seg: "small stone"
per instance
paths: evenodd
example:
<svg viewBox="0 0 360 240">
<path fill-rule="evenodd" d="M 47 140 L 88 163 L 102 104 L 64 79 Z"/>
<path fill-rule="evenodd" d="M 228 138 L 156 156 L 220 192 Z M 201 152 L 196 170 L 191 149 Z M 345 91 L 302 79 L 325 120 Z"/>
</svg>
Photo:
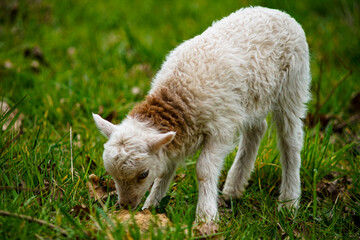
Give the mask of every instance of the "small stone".
<svg viewBox="0 0 360 240">
<path fill-rule="evenodd" d="M 10 125 L 10 124 L 15 116 L 17 115 L 18 111 L 18 109 L 15 109 L 8 117 L 5 123 L 3 124 L 2 129 L 4 132 Z M 20 127 L 21 127 L 24 116 L 23 114 L 20 114 L 11 128 L 16 132 L 20 131 Z M 0 101 L 0 113 L 1 115 L 4 114 L 11 109 L 10 105 L 6 102 L 4 101 Z"/>
<path fill-rule="evenodd" d="M 30 65 L 31 69 L 37 72 L 40 70 L 40 63 L 38 61 L 34 60 L 32 61 L 31 61 Z"/>
<path fill-rule="evenodd" d="M 67 50 L 67 52 L 68 56 L 73 57 L 76 53 L 76 48 L 72 47 L 69 47 Z"/>
<path fill-rule="evenodd" d="M 13 65 L 11 61 L 10 60 L 6 60 L 4 63 L 4 68 L 8 69 L 12 69 L 13 67 Z"/>
<path fill-rule="evenodd" d="M 139 87 L 133 87 L 131 90 L 132 94 L 134 95 L 138 95 L 142 92 L 141 91 Z"/>
</svg>

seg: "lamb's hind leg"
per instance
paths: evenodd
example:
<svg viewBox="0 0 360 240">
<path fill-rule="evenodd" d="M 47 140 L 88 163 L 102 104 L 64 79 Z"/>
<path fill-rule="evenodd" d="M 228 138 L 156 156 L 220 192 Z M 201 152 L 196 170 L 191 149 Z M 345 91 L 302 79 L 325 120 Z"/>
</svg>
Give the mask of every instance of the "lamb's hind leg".
<svg viewBox="0 0 360 240">
<path fill-rule="evenodd" d="M 297 209 L 301 193 L 300 182 L 300 171 L 301 161 L 300 152 L 302 147 L 303 137 L 302 123 L 301 119 L 292 112 L 287 112 L 285 115 L 284 112 L 275 112 L 273 115 L 273 119 L 277 125 L 278 135 L 278 147 L 281 153 L 280 161 L 282 165 L 282 178 L 280 190 L 280 195 L 279 199 L 281 203 L 280 202 L 279 209 L 284 205 L 289 208 L 295 207 Z"/>
<path fill-rule="evenodd" d="M 308 53 L 306 43 L 301 47 L 302 51 L 297 57 L 293 58 L 293 62 L 290 64 L 290 68 L 288 78 L 282 87 L 282 90 L 278 98 L 278 102 L 273 113 L 273 121 L 276 123 L 278 135 L 278 147 L 281 154 L 280 161 L 282 165 L 282 177 L 280 189 L 280 208 L 285 205 L 287 208 L 298 207 L 301 193 L 300 171 L 301 163 L 301 158 L 300 154 L 303 143 L 303 139 L 302 118 L 304 118 L 306 113 L 306 103 L 310 98 L 309 90 L 310 78 Z"/>
<path fill-rule="evenodd" d="M 248 130 L 243 133 L 236 156 L 231 168 L 229 171 L 223 191 L 223 196 L 225 200 L 229 200 L 231 198 L 240 198 L 242 195 L 248 183 L 254 164 L 259 146 L 262 138 L 266 130 L 267 126 L 266 119 L 257 126 L 255 126 Z"/>
</svg>

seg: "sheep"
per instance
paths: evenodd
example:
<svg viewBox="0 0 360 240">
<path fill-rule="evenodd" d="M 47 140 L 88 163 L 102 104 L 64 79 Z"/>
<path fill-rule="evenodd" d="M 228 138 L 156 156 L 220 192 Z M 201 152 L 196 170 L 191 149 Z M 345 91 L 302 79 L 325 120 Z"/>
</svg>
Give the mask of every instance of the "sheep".
<svg viewBox="0 0 360 240">
<path fill-rule="evenodd" d="M 280 207 L 284 206 L 290 209 L 298 207 L 301 193 L 300 178 L 301 152 L 303 139 L 302 119 L 306 112 L 306 104 L 310 98 L 309 89 L 310 81 L 309 52 L 304 31 L 294 19 L 282 11 L 260 7 L 243 8 L 216 22 L 201 34 L 180 44 L 167 57 L 161 68 L 153 79 L 151 89 L 143 102 L 134 107 L 120 125 L 113 124 L 93 113 L 93 117 L 98 129 L 109 139 L 104 146 L 103 158 L 105 169 L 115 180 L 120 206 L 136 208 L 145 193 L 152 186 L 151 191 L 144 204 L 143 209 L 158 205 L 160 201 L 165 195 L 178 166 L 200 149 L 201 153 L 196 164 L 199 193 L 196 211 L 196 221 L 210 223 L 218 221 L 219 217 L 217 204 L 218 196 L 218 179 L 225 157 L 238 145 L 238 151 L 229 172 L 222 192 L 225 200 L 241 198 L 251 174 L 261 140 L 267 128 L 266 116 L 271 112 L 278 134 L 278 147 L 281 153 L 282 175 L 279 200 Z"/>
</svg>

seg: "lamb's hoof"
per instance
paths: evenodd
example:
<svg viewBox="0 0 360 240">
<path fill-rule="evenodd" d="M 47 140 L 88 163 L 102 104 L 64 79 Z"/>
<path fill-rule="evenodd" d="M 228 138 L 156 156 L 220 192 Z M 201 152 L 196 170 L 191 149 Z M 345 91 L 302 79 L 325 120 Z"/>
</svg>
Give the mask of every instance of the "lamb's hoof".
<svg viewBox="0 0 360 240">
<path fill-rule="evenodd" d="M 197 237 L 204 237 L 199 239 L 224 239 L 222 235 L 217 234 L 219 229 L 219 227 L 217 223 L 213 222 L 201 222 L 203 223 L 199 223 L 193 228 L 193 232 L 196 238 Z"/>
<path fill-rule="evenodd" d="M 285 201 L 280 201 L 280 202 L 278 206 L 278 211 L 282 211 L 280 210 L 285 209 L 293 213 L 298 209 L 299 201 L 297 200 L 289 200 Z"/>
<path fill-rule="evenodd" d="M 233 205 L 238 203 L 239 199 L 238 197 L 232 197 L 228 195 L 224 194 L 218 199 L 218 206 L 221 207 L 227 208 L 231 208 L 232 206 Z"/>
<path fill-rule="evenodd" d="M 146 211 L 147 210 L 152 211 L 157 208 L 152 205 L 150 206 L 145 206 L 147 207 L 143 206 L 141 209 L 141 211 Z"/>
<path fill-rule="evenodd" d="M 229 198 L 225 198 L 224 196 L 220 196 L 218 199 L 218 207 L 221 208 L 230 208 L 231 206 L 231 199 Z"/>
</svg>

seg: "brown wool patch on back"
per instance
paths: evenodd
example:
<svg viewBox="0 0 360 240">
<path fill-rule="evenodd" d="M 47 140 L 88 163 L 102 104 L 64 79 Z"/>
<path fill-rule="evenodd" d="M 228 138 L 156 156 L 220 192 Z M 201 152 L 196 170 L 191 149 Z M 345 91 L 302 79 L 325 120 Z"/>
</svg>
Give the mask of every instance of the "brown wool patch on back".
<svg viewBox="0 0 360 240">
<path fill-rule="evenodd" d="M 140 121 L 147 122 L 153 127 L 160 131 L 162 133 L 172 131 L 176 132 L 176 136 L 173 142 L 169 145 L 169 149 L 179 149 L 184 143 L 189 135 L 190 131 L 192 131 L 194 127 L 193 119 L 191 117 L 189 103 L 191 97 L 189 93 L 180 93 L 174 89 L 171 89 L 164 87 L 159 89 L 153 94 L 146 97 L 145 101 L 134 107 L 134 109 L 128 115 Z"/>
</svg>

